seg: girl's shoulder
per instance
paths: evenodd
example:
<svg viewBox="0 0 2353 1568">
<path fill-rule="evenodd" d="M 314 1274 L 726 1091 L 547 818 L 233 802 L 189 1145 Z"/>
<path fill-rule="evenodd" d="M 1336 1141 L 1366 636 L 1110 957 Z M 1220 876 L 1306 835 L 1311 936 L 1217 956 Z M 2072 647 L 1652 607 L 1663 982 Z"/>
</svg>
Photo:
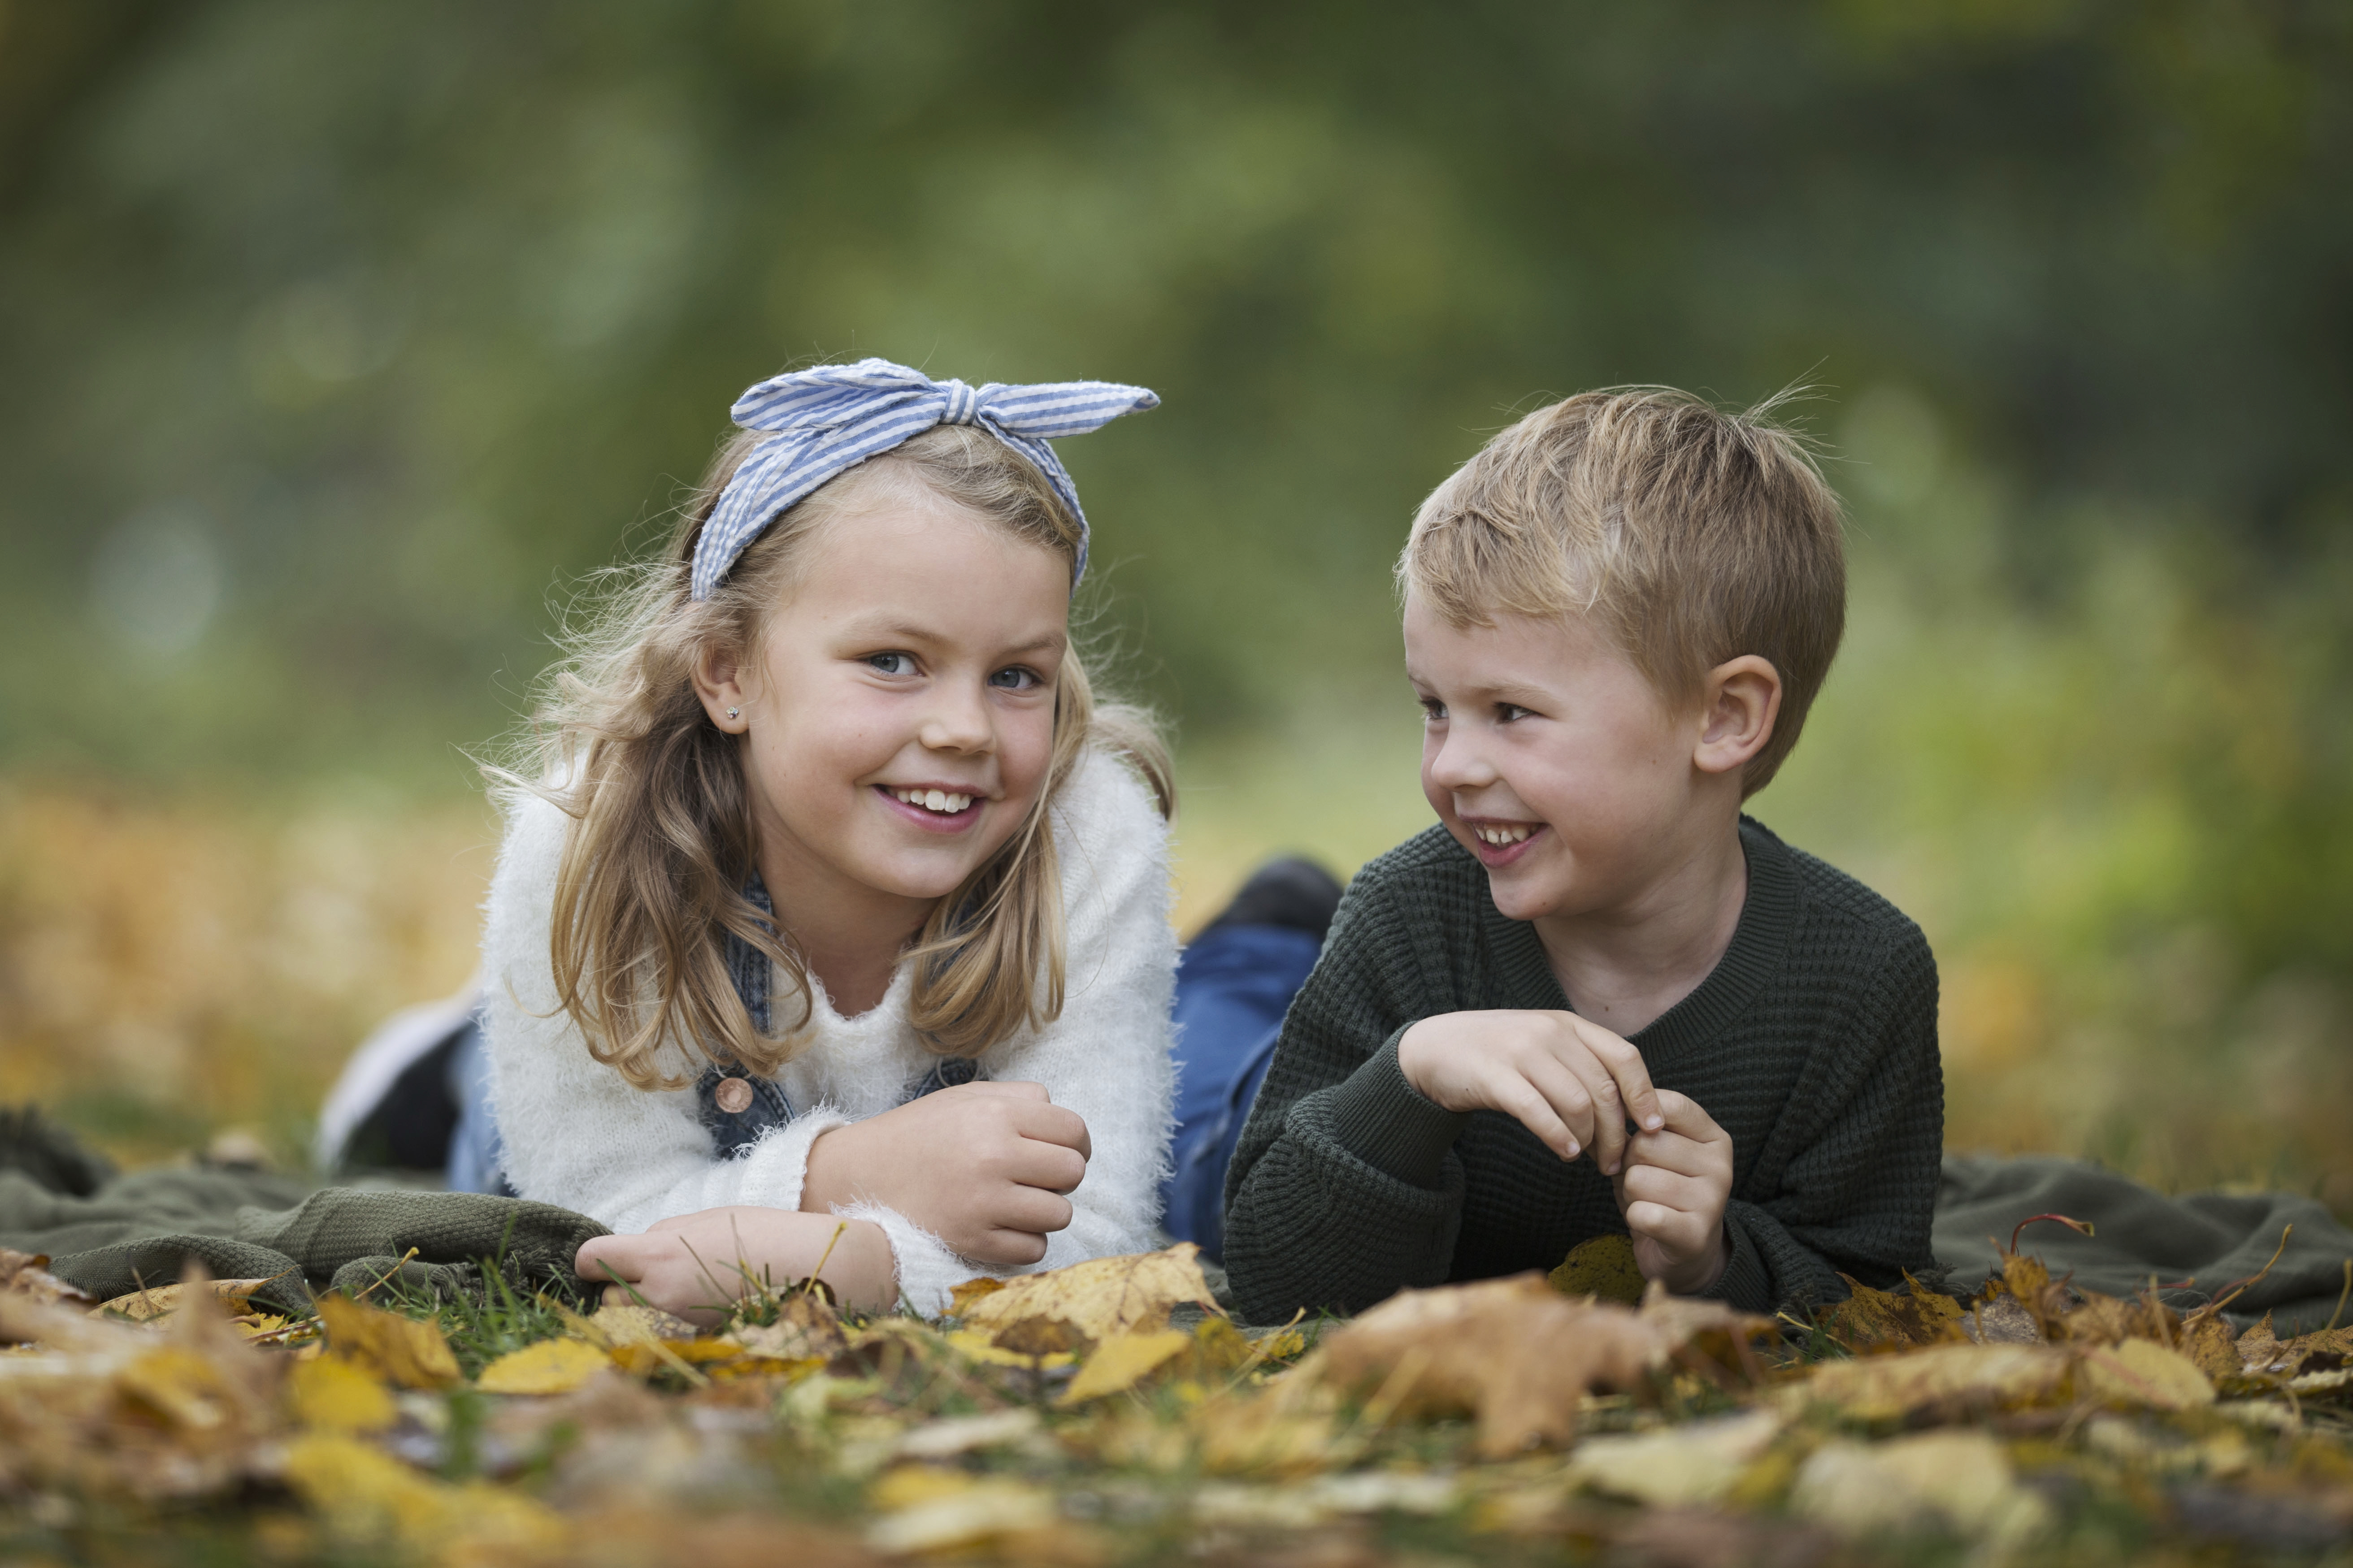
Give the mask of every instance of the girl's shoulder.
<svg viewBox="0 0 2353 1568">
<path fill-rule="evenodd" d="M 1078 848 L 1096 853 L 1129 851 L 1164 858 L 1168 829 L 1151 790 L 1122 755 L 1092 744 L 1083 752 L 1052 805 L 1051 820 L 1058 847 Z"/>
</svg>

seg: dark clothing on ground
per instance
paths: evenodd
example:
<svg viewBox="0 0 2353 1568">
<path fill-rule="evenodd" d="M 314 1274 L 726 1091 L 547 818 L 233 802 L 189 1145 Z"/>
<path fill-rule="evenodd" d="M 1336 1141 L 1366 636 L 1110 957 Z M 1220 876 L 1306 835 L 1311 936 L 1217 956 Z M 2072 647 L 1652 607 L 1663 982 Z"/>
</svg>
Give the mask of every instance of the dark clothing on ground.
<svg viewBox="0 0 2353 1568">
<path fill-rule="evenodd" d="M 1367 866 L 1350 885 L 1319 964 L 1293 1005 L 1228 1175 L 1226 1260 L 1238 1302 L 1253 1321 L 1280 1321 L 1299 1308 L 1359 1311 L 1400 1289 L 1555 1268 L 1578 1241 L 1626 1229 L 1608 1180 L 1587 1157 L 1565 1164 L 1511 1116 L 1443 1110 L 1408 1084 L 1398 1064 L 1398 1037 L 1419 1019 L 1467 1009 L 1570 1009 L 1534 928 L 1495 910 L 1483 867 L 1439 826 Z M 1657 1086 L 1690 1096 L 1732 1137 L 1736 1169 L 1726 1220 L 1731 1258 L 1712 1295 L 1755 1310 L 1843 1298 L 1841 1271 L 1879 1287 L 1929 1268 L 1944 1117 L 1934 961 L 1920 930 L 1883 898 L 1744 817 L 1740 829 L 1750 885 L 1729 949 L 1702 985 L 1632 1038 Z"/>
<path fill-rule="evenodd" d="M 2031 1215 L 2054 1213 L 2094 1223 L 2094 1234 L 2086 1237 L 2053 1222 L 2030 1226 L 2017 1237 L 2020 1251 L 2042 1258 L 2052 1273 L 2083 1290 L 2129 1298 L 2156 1281 L 2160 1298 L 2180 1311 L 2196 1309 L 2242 1281 L 2263 1276 L 2232 1300 L 2225 1316 L 2242 1324 L 2271 1312 L 2281 1338 L 2322 1329 L 2344 1304 L 2353 1236 L 2323 1205 L 2307 1196 L 2280 1192 L 2200 1193 L 2169 1197 L 2093 1164 L 2052 1156 L 1979 1157 L 1947 1158 L 1935 1225 L 1936 1255 L 1951 1272 L 1946 1288 L 1966 1294 L 2000 1267 L 1998 1247 L 2009 1246 L 2014 1227 Z"/>
<path fill-rule="evenodd" d="M 284 1310 L 308 1311 L 312 1289 L 356 1292 L 377 1284 L 410 1297 L 480 1297 L 486 1283 L 480 1264 L 491 1259 L 512 1288 L 580 1293 L 571 1263 L 579 1245 L 607 1231 L 595 1220 L 550 1205 L 468 1193 L 327 1188 L 260 1170 L 202 1166 L 152 1169 L 102 1178 L 91 1192 L 78 1194 L 55 1185 L 47 1154 L 76 1150 L 69 1133 L 35 1117 L 0 1125 L 0 1247 L 51 1256 L 51 1272 L 100 1300 L 178 1281 L 190 1260 L 200 1262 L 216 1279 L 268 1279 L 274 1283 L 256 1295 Z"/>
</svg>

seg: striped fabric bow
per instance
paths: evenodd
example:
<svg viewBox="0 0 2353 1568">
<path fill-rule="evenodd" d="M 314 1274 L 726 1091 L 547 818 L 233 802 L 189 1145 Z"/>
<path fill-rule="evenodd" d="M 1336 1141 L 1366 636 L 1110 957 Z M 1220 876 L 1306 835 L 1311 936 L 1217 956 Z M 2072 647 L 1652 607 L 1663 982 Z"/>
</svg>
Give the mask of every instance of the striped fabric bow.
<svg viewBox="0 0 2353 1568">
<path fill-rule="evenodd" d="M 733 406 L 733 418 L 744 429 L 776 432 L 754 448 L 723 490 L 697 542 L 691 578 L 692 598 L 707 598 L 740 555 L 780 513 L 839 474 L 940 424 L 969 424 L 985 430 L 1036 465 L 1079 521 L 1082 536 L 1072 584 L 1084 574 L 1087 550 L 1085 520 L 1071 480 L 1048 443 L 1050 437 L 1090 432 L 1121 415 L 1155 407 L 1159 398 L 1144 388 L 1100 382 L 972 386 L 960 380 L 935 382 L 919 371 L 876 357 L 852 364 L 822 366 L 774 377 L 750 387 Z"/>
</svg>

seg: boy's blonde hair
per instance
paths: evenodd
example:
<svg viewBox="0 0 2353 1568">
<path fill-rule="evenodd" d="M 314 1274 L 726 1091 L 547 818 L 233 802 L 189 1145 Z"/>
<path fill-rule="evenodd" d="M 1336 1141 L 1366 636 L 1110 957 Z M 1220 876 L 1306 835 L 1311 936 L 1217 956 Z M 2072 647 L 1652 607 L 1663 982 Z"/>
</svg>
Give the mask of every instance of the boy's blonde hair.
<svg viewBox="0 0 2353 1568">
<path fill-rule="evenodd" d="M 1546 618 L 1579 614 L 1595 621 L 1669 703 L 1696 701 L 1709 669 L 1743 654 L 1765 658 L 1781 677 L 1782 698 L 1773 734 L 1743 772 L 1743 797 L 1764 787 L 1793 748 L 1842 637 L 1846 593 L 1840 504 L 1799 437 L 1771 417 L 1783 397 L 1735 416 L 1673 388 L 1639 387 L 1581 394 L 1535 411 L 1503 431 L 1435 490 L 1419 510 L 1397 570 L 1399 583 L 1455 627 L 1489 625 L 1499 613 Z"/>
<path fill-rule="evenodd" d="M 942 425 L 840 475 L 780 515 L 704 601 L 690 597 L 693 548 L 730 477 L 765 433 L 744 431 L 722 448 L 659 560 L 614 569 L 550 677 L 528 757 L 495 776 L 553 800 L 572 816 L 554 897 L 550 939 L 555 990 L 596 1057 L 638 1088 L 674 1088 L 688 1080 L 663 1069 L 665 1045 L 768 1076 L 800 1050 L 810 1012 L 809 977 L 803 958 L 744 895 L 757 858 L 753 805 L 740 755 L 744 742 L 712 726 L 691 683 L 698 661 L 712 651 L 751 659 L 775 606 L 794 588 L 810 538 L 831 521 L 853 528 L 878 489 L 919 488 L 1076 565 L 1081 522 L 1034 466 L 983 430 Z M 1096 700 L 1075 647 L 1060 666 L 1049 776 L 1036 807 L 999 851 L 938 904 L 902 961 L 916 963 L 909 1020 L 936 1052 L 967 1056 L 1059 1016 L 1064 993 L 1064 923 L 1049 809 L 1091 743 L 1124 755 L 1155 791 L 1164 816 L 1174 806 L 1169 757 L 1148 712 Z M 772 960 L 801 996 L 799 1018 L 764 1036 L 755 1026 L 729 974 L 723 945 L 730 931 Z"/>
</svg>

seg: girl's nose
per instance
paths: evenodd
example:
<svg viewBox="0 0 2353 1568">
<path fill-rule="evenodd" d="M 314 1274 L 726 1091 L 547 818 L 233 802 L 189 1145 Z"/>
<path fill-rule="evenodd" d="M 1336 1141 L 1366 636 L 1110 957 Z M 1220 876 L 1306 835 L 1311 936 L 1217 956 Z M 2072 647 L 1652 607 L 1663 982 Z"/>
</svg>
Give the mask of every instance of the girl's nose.
<svg viewBox="0 0 2353 1568">
<path fill-rule="evenodd" d="M 925 749 L 963 753 L 986 753 L 994 750 L 995 732 L 987 703 L 982 695 L 959 689 L 939 689 L 937 700 L 925 714 L 918 731 L 918 740 Z"/>
</svg>

